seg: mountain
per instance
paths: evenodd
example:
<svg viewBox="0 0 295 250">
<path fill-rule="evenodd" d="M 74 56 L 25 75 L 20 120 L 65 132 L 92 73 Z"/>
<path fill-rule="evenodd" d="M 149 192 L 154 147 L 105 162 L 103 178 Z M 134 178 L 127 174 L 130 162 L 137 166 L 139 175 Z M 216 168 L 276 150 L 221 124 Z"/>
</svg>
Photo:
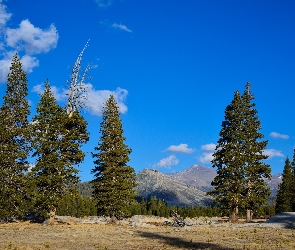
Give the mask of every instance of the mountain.
<svg viewBox="0 0 295 250">
<path fill-rule="evenodd" d="M 196 164 L 182 171 L 170 174 L 169 175 L 173 176 L 177 181 L 185 183 L 185 184 L 194 186 L 199 189 L 206 192 L 212 189 L 211 183 L 216 175 L 216 171 L 212 168 L 210 168 L 203 166 L 199 164 Z M 265 179 L 272 193 L 271 195 L 272 197 L 276 196 L 278 188 L 278 185 L 281 183 L 282 179 L 282 174 L 273 174 L 271 180 Z"/>
<path fill-rule="evenodd" d="M 276 196 L 278 189 L 279 184 L 282 182 L 282 175 L 281 173 L 279 174 L 273 174 L 271 180 L 266 180 L 267 184 L 268 182 L 268 187 L 269 187 L 272 193 L 271 196 Z"/>
<path fill-rule="evenodd" d="M 149 200 L 151 196 L 155 196 L 160 199 L 163 199 L 168 205 L 185 206 L 189 206 L 190 204 L 207 205 L 210 201 L 210 197 L 206 196 L 206 192 L 212 189 L 211 183 L 216 175 L 216 171 L 212 168 L 205 167 L 199 164 L 196 164 L 182 171 L 174 173 L 165 174 L 155 170 L 149 169 L 145 169 L 139 172 L 136 177 L 136 181 L 139 185 L 135 188 L 140 197 L 144 197 Z M 282 178 L 282 174 L 273 174 L 272 179 L 266 181 L 272 192 L 271 199 L 275 199 L 279 183 L 281 183 Z M 81 195 L 87 196 L 91 196 L 92 190 L 90 183 L 86 182 L 78 184 L 78 189 Z"/>
<path fill-rule="evenodd" d="M 178 181 L 186 184 L 194 186 L 201 190 L 206 192 L 212 189 L 211 183 L 216 175 L 216 171 L 212 168 L 210 168 L 203 166 L 199 164 L 195 164 L 187 169 L 179 172 L 168 174 L 170 175 Z"/>
<path fill-rule="evenodd" d="M 194 205 L 206 205 L 210 202 L 210 198 L 202 191 L 193 186 L 183 183 L 177 180 L 172 176 L 168 174 L 164 174 L 156 170 L 148 169 L 144 169 L 137 174 L 136 179 L 138 186 L 135 188 L 138 193 L 140 197 L 145 197 L 146 199 L 150 199 L 150 197 L 154 196 L 165 201 L 167 205 L 185 206 Z"/>
</svg>

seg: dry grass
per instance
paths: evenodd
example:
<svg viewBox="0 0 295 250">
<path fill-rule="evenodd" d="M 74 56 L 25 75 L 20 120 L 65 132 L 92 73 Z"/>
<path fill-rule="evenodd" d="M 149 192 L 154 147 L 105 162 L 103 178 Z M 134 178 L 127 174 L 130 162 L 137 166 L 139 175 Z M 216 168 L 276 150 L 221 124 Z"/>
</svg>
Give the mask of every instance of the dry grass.
<svg viewBox="0 0 295 250">
<path fill-rule="evenodd" d="M 235 227 L 228 224 L 223 224 L 220 226 L 196 226 L 180 228 L 165 226 L 133 227 L 129 225 L 122 225 L 110 224 L 106 225 L 92 224 L 75 224 L 69 225 L 59 224 L 51 226 L 43 226 L 39 224 L 24 222 L 19 222 L 0 225 L 0 249 L 67 249 L 71 250 L 76 249 L 127 249 L 158 249 L 221 249 L 225 250 L 238 249 L 295 249 L 295 229 L 248 227 Z"/>
</svg>

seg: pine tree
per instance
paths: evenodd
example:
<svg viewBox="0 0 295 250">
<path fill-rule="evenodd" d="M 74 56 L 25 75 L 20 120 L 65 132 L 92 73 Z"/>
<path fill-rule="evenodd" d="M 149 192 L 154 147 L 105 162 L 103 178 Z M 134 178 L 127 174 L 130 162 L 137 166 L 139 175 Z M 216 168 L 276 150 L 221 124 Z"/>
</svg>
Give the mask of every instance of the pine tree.
<svg viewBox="0 0 295 250">
<path fill-rule="evenodd" d="M 278 192 L 276 198 L 275 212 L 277 213 L 286 212 L 291 212 L 292 210 L 292 203 L 291 203 L 293 196 L 292 190 L 293 188 L 293 176 L 291 163 L 288 157 L 286 159 L 282 177 L 282 181 L 279 185 Z"/>
<path fill-rule="evenodd" d="M 28 166 L 27 158 L 29 154 L 30 147 L 29 140 L 30 136 L 28 128 L 29 124 L 28 119 L 29 113 L 30 115 L 28 100 L 27 102 L 28 91 L 26 74 L 22 69 L 22 65 L 17 54 L 15 54 L 13 58 L 7 80 L 7 88 L 3 103 L 1 107 L 0 114 L 1 125 L 0 126 L 0 220 L 6 220 L 10 217 L 20 215 L 23 211 L 25 201 L 27 197 L 25 172 L 28 170 Z"/>
<path fill-rule="evenodd" d="M 93 192 L 93 196 L 96 202 L 98 215 L 114 216 L 120 218 L 128 216 L 129 211 L 128 206 L 132 203 L 137 193 L 132 189 L 136 186 L 135 179 L 135 172 L 133 168 L 127 165 L 129 161 L 129 154 L 131 153 L 131 149 L 124 143 L 125 139 L 123 135 L 123 131 L 120 116 L 116 102 L 112 94 L 107 101 L 103 110 L 103 115 L 100 127 L 101 136 L 98 145 L 95 149 L 97 152 L 92 154 L 96 160 L 94 161 L 95 167 L 92 171 L 95 177 L 92 182 L 94 190 Z"/>
<path fill-rule="evenodd" d="M 291 164 L 292 166 L 292 179 L 291 194 L 292 198 L 291 199 L 291 204 L 292 212 L 295 212 L 295 147 L 294 149 L 293 160 Z"/>
<path fill-rule="evenodd" d="M 260 133 L 261 125 L 253 101 L 254 97 L 250 92 L 250 83 L 248 82 L 245 90 L 242 96 L 237 91 L 231 104 L 225 109 L 225 120 L 222 124 L 222 128 L 220 134 L 220 138 L 216 147 L 216 151 L 213 155 L 214 159 L 212 161 L 213 167 L 217 167 L 217 175 L 212 183 L 216 188 L 207 194 L 214 195 L 216 202 L 220 203 L 223 209 L 227 207 L 231 212 L 232 221 L 235 221 L 239 206 L 247 210 L 247 221 L 252 220 L 253 211 L 265 203 L 270 193 L 264 178 L 271 178 L 271 170 L 269 166 L 262 161 L 268 158 L 263 153 L 268 141 L 261 141 L 264 135 Z"/>
<path fill-rule="evenodd" d="M 213 196 L 215 202 L 220 204 L 222 211 L 230 216 L 230 220 L 234 222 L 237 220 L 238 209 L 243 203 L 243 195 L 242 197 L 243 189 L 244 175 L 243 142 L 244 138 L 243 131 L 244 126 L 243 111 L 243 104 L 239 93 L 237 90 L 230 105 L 227 106 L 225 110 L 225 118 L 222 124 L 222 128 L 219 134 L 220 138 L 217 143 L 215 154 L 214 152 L 212 161 L 213 167 L 217 167 L 217 174 L 212 183 L 212 186 L 216 188 L 208 192 L 208 194 Z"/>
<path fill-rule="evenodd" d="M 244 109 L 244 125 L 242 130 L 244 138 L 243 137 L 244 150 L 245 174 L 245 192 L 246 202 L 245 204 L 247 211 L 246 221 L 248 222 L 252 220 L 252 216 L 254 211 L 261 206 L 267 202 L 267 199 L 271 193 L 264 179 L 265 178 L 271 179 L 271 170 L 269 165 L 263 163 L 263 161 L 269 157 L 263 154 L 263 152 L 266 148 L 268 141 L 260 141 L 264 136 L 258 131 L 261 130 L 261 124 L 258 116 L 257 115 L 258 111 L 254 108 L 256 104 L 252 102 L 254 99 L 254 95 L 250 93 L 250 85 L 249 81 L 246 85 L 246 88 L 241 98 L 243 103 Z"/>
<path fill-rule="evenodd" d="M 78 170 L 74 165 L 79 163 L 84 159 L 84 154 L 79 148 L 81 144 L 88 140 L 88 134 L 86 130 L 86 123 L 76 110 L 71 118 L 68 116 L 65 109 L 61 108 L 56 102 L 51 90 L 48 79 L 45 84 L 45 88 L 37 107 L 37 113 L 33 119 L 32 132 L 34 136 L 32 140 L 32 144 L 34 149 L 33 157 L 37 157 L 36 164 L 32 169 L 30 176 L 34 184 L 35 194 L 36 198 L 35 209 L 38 214 L 45 218 L 50 214 L 51 223 L 56 209 L 61 198 L 70 191 L 70 187 L 78 183 Z"/>
</svg>

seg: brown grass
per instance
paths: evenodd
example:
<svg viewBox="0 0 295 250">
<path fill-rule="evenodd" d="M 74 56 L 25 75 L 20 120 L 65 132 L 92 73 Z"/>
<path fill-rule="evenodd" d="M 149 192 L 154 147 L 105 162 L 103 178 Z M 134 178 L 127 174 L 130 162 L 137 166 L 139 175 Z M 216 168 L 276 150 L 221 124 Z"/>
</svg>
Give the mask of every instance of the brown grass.
<svg viewBox="0 0 295 250">
<path fill-rule="evenodd" d="M 43 226 L 39 224 L 26 222 L 19 222 L 0 225 L 0 249 L 66 249 L 70 250 L 79 249 L 123 249 L 127 250 L 136 249 L 158 249 L 221 249 L 225 250 L 242 249 L 295 249 L 295 229 L 248 227 L 237 227 L 226 224 L 219 226 L 197 226 L 178 228 L 167 226 L 157 226 L 153 225 L 146 227 L 133 227 L 129 225 L 122 225 L 110 224 L 106 225 L 92 224 L 74 224 L 70 225 L 58 224 L 51 226 Z"/>
</svg>

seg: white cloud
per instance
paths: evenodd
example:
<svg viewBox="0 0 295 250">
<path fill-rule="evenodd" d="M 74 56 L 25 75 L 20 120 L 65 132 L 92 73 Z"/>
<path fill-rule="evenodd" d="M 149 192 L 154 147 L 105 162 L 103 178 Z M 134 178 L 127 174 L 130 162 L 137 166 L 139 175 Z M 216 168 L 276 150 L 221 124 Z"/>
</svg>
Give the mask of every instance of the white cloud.
<svg viewBox="0 0 295 250">
<path fill-rule="evenodd" d="M 93 84 L 88 83 L 84 85 L 87 92 L 87 100 L 82 100 L 86 107 L 86 110 L 88 110 L 94 115 L 101 116 L 103 108 L 107 100 L 109 99 L 110 95 L 114 96 L 116 101 L 119 108 L 119 112 L 123 114 L 126 113 L 128 109 L 125 103 L 128 92 L 126 89 L 118 88 L 114 91 L 108 90 L 95 90 L 92 85 Z M 61 89 L 55 86 L 51 86 L 51 90 L 53 94 L 57 101 L 61 101 L 65 102 L 67 101 L 67 97 L 68 89 Z M 38 84 L 33 87 L 33 92 L 40 94 L 42 94 L 44 90 L 43 84 Z"/>
<path fill-rule="evenodd" d="M 9 71 L 11 64 L 12 57 L 17 53 L 21 59 L 24 71 L 28 73 L 32 72 L 35 67 L 39 66 L 39 62 L 37 58 L 31 55 L 36 54 L 45 53 L 56 47 L 58 39 L 58 33 L 55 26 L 52 23 L 49 28 L 44 30 L 40 28 L 36 27 L 27 20 L 21 21 L 18 28 L 11 28 L 7 27 L 7 22 L 10 18 L 12 14 L 7 12 L 2 0 L 0 0 L 0 48 L 1 52 L 0 63 L 0 83 L 6 82 Z"/>
<path fill-rule="evenodd" d="M 26 53 L 30 55 L 33 54 L 38 54 L 43 52 L 47 52 L 52 49 L 56 47 L 57 43 L 59 37 L 55 26 L 52 23 L 49 28 L 45 30 L 43 30 L 31 24 L 29 20 L 24 20 L 20 23 L 19 28 L 13 29 L 8 28 L 6 31 L 6 41 L 7 45 L 18 50 L 25 50 Z"/>
<path fill-rule="evenodd" d="M 211 163 L 211 162 L 213 159 L 213 152 L 204 152 L 200 158 L 199 156 L 199 161 L 202 163 Z"/>
<path fill-rule="evenodd" d="M 8 73 L 10 72 L 10 68 L 12 60 L 13 54 L 14 56 L 16 52 L 14 51 L 8 51 L 10 52 L 6 52 L 6 54 L 0 62 L 0 83 L 5 82 L 6 82 Z M 20 58 L 23 68 L 24 71 L 28 73 L 32 72 L 32 69 L 35 67 L 39 66 L 39 62 L 36 57 L 34 57 L 27 55 L 25 55 Z"/>
<path fill-rule="evenodd" d="M 215 151 L 216 147 L 216 145 L 212 143 L 208 144 L 206 144 L 201 146 L 201 149 L 205 151 L 210 151 L 211 152 Z"/>
<path fill-rule="evenodd" d="M 285 139 L 289 139 L 289 136 L 287 135 L 281 134 L 276 132 L 272 132 L 271 131 L 270 136 L 274 138 Z"/>
<path fill-rule="evenodd" d="M 7 76 L 9 72 L 9 68 L 11 65 L 11 58 L 7 58 L 0 60 L 0 82 L 5 82 L 7 80 Z"/>
<path fill-rule="evenodd" d="M 33 86 L 32 92 L 34 92 L 40 95 L 41 94 L 43 93 L 44 89 L 44 88 L 43 84 L 40 84 Z"/>
<path fill-rule="evenodd" d="M 179 161 L 174 155 L 170 155 L 169 157 L 164 158 L 160 160 L 157 164 L 153 165 L 153 167 L 160 168 L 166 168 L 170 169 L 173 166 L 177 165 L 179 162 Z"/>
<path fill-rule="evenodd" d="M 92 84 L 87 83 L 89 84 L 85 84 L 85 86 L 87 90 L 87 100 L 84 101 L 85 104 L 87 109 L 89 109 L 91 113 L 95 115 L 100 116 L 102 115 L 102 110 L 107 100 L 109 99 L 110 95 L 114 95 L 116 101 L 119 108 L 119 112 L 123 114 L 126 113 L 128 109 L 124 102 L 125 102 L 128 92 L 126 89 L 118 88 L 117 89 L 113 91 L 109 90 L 95 90 L 92 85 Z"/>
<path fill-rule="evenodd" d="M 95 1 L 98 5 L 100 7 L 107 7 L 111 5 L 113 1 L 114 0 L 95 0 Z"/>
<path fill-rule="evenodd" d="M 265 149 L 263 152 L 263 154 L 267 155 L 268 156 L 270 157 L 268 158 L 277 157 L 284 157 L 284 156 L 281 151 L 274 149 Z"/>
<path fill-rule="evenodd" d="M 128 27 L 122 24 L 119 24 L 115 23 L 111 26 L 114 28 L 117 28 L 124 31 L 132 33 L 131 32 L 133 31 L 131 30 L 128 28 L 126 28 Z"/>
<path fill-rule="evenodd" d="M 181 144 L 177 146 L 173 145 L 170 146 L 165 150 L 168 151 L 175 153 L 182 153 L 189 154 L 195 151 L 193 150 L 195 149 L 189 148 L 188 149 L 188 144 Z"/>
<path fill-rule="evenodd" d="M 199 161 L 202 163 L 211 163 L 211 162 L 213 159 L 213 154 L 216 148 L 216 145 L 212 143 L 207 144 L 203 145 L 202 144 L 201 149 L 203 152 L 201 157 L 199 157 Z"/>
<path fill-rule="evenodd" d="M 31 73 L 33 70 L 33 68 L 39 66 L 39 60 L 35 57 L 34 57 L 27 55 L 23 55 L 25 56 L 21 57 L 21 61 L 23 68 L 24 71 L 28 73 Z"/>
<path fill-rule="evenodd" d="M 6 11 L 6 6 L 3 4 L 1 4 L 2 2 L 2 0 L 0 0 L 0 25 L 0 29 L 5 26 L 7 22 L 10 18 L 12 14 L 7 12 Z"/>
<path fill-rule="evenodd" d="M 57 101 L 66 101 L 67 95 L 68 90 L 63 89 L 59 89 L 59 88 L 55 86 L 51 86 L 51 91 L 53 94 L 53 95 Z M 39 84 L 34 86 L 33 87 L 32 92 L 34 92 L 40 95 L 41 94 L 44 92 L 44 86 L 43 84 Z"/>
</svg>

